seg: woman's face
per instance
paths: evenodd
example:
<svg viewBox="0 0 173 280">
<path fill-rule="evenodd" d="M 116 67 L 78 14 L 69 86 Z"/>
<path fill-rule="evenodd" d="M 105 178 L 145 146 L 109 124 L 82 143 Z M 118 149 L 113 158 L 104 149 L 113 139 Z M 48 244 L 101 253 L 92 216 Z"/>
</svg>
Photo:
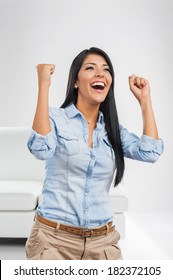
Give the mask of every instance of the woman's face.
<svg viewBox="0 0 173 280">
<path fill-rule="evenodd" d="M 109 91 L 112 82 L 112 78 L 111 76 L 109 67 L 106 61 L 102 56 L 95 54 L 89 54 L 84 61 L 82 66 L 78 74 L 77 80 L 75 84 L 75 88 L 76 86 L 78 90 L 78 98 L 77 102 L 87 103 L 91 105 L 97 105 L 104 101 Z"/>
</svg>

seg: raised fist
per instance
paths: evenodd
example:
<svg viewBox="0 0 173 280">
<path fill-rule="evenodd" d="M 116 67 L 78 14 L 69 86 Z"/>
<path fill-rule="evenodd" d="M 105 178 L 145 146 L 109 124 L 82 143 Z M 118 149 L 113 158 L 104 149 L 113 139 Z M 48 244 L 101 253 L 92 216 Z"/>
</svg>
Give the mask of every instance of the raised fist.
<svg viewBox="0 0 173 280">
<path fill-rule="evenodd" d="M 43 85 L 50 86 L 51 82 L 51 75 L 54 73 L 55 69 L 55 65 L 53 64 L 38 64 L 36 68 L 37 68 L 38 80 L 39 86 Z"/>
</svg>

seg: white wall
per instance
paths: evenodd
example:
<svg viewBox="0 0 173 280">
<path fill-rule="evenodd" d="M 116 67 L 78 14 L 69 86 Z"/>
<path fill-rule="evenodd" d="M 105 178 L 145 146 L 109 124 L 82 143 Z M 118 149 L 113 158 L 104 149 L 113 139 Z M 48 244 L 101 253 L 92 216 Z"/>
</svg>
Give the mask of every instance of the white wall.
<svg viewBox="0 0 173 280">
<path fill-rule="evenodd" d="M 151 83 L 153 103 L 160 133 L 165 143 L 165 153 L 155 165 L 151 165 L 128 160 L 126 162 L 126 172 L 122 186 L 129 197 L 129 210 L 134 211 L 166 211 L 173 210 L 173 205 L 172 201 L 173 193 L 172 183 L 173 179 L 173 174 L 171 158 L 173 154 L 172 117 L 173 95 L 172 91 L 173 57 L 172 51 L 173 47 L 173 33 L 171 29 L 172 25 L 173 4 L 171 0 L 82 0 L 1 0 L 0 5 L 0 103 L 0 126 L 31 126 L 36 103 L 37 91 L 36 64 L 41 63 L 56 63 L 56 71 L 52 78 L 52 84 L 50 94 L 50 106 L 60 106 L 64 99 L 69 68 L 73 59 L 81 50 L 94 46 L 104 49 L 110 56 L 114 65 L 116 76 L 116 86 L 115 91 L 120 120 L 123 125 L 140 135 L 142 131 L 141 113 L 136 101 L 129 92 L 127 78 L 132 73 L 148 78 Z"/>
</svg>

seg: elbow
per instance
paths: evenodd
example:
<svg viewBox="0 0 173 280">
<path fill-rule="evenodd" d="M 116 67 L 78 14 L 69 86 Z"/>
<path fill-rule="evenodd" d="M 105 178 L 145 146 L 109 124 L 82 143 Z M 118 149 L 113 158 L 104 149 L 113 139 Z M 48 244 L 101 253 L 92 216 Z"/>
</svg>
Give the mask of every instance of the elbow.
<svg viewBox="0 0 173 280">
<path fill-rule="evenodd" d="M 159 154 L 155 152 L 151 152 L 143 154 L 141 160 L 146 162 L 154 164 L 156 162 L 157 162 L 160 157 L 160 154 Z"/>
<path fill-rule="evenodd" d="M 53 151 L 38 151 L 40 152 L 36 151 L 32 151 L 32 153 L 36 159 L 44 161 L 45 160 L 46 160 L 50 159 L 53 155 L 54 154 Z"/>
<path fill-rule="evenodd" d="M 141 156 L 141 160 L 144 161 L 151 163 L 153 163 L 153 164 L 158 161 L 158 160 L 162 154 L 164 149 L 163 141 L 161 139 L 157 140 L 157 146 L 156 143 L 154 147 L 147 147 L 143 146 L 139 148 L 139 155 Z"/>
<path fill-rule="evenodd" d="M 41 160 L 43 161 L 47 159 L 48 158 L 44 155 L 46 154 L 41 153 L 37 154 L 39 153 L 35 153 L 33 154 L 36 159 Z"/>
<path fill-rule="evenodd" d="M 152 157 L 150 162 L 153 164 L 157 162 L 160 157 L 160 154 L 156 153 L 154 153 Z"/>
</svg>

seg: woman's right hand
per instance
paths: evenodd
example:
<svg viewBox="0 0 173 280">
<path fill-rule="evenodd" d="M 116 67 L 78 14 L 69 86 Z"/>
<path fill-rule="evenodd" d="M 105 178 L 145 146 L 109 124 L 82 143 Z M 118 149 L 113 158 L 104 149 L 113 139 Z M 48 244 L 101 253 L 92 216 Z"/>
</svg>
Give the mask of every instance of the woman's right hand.
<svg viewBox="0 0 173 280">
<path fill-rule="evenodd" d="M 55 65 L 53 64 L 38 64 L 36 68 L 37 68 L 38 80 L 39 87 L 44 86 L 49 87 L 51 83 L 51 75 L 54 73 L 55 69 Z"/>
</svg>

